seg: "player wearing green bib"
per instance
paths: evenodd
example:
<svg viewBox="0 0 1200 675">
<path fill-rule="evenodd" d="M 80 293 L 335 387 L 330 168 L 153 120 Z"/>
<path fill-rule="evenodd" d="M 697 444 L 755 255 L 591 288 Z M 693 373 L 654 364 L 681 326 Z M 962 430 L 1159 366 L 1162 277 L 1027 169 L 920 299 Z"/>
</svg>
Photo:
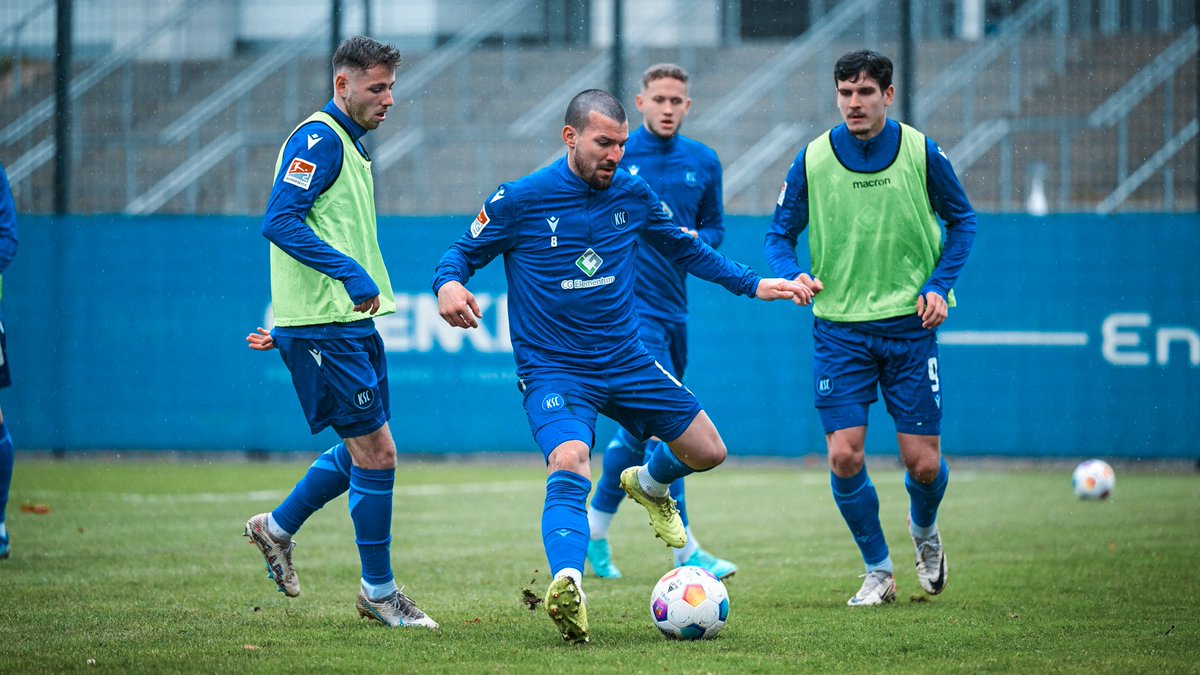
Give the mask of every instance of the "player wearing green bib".
<svg viewBox="0 0 1200 675">
<path fill-rule="evenodd" d="M 386 119 L 400 56 L 394 47 L 359 35 L 344 41 L 333 56 L 334 96 L 330 102 L 299 125 L 281 148 L 262 230 L 270 245 L 271 285 L 275 328 L 269 332 L 261 328 L 247 337 L 250 348 L 263 351 L 279 348 L 313 435 L 331 426 L 342 441 L 321 455 L 276 510 L 254 516 L 246 523 L 245 535 L 258 547 L 279 590 L 292 598 L 300 594 L 300 584 L 292 563 L 293 537 L 310 515 L 347 490 L 362 574 L 356 605 L 359 615 L 387 626 L 438 627 L 395 584 L 390 558 L 391 523 L 397 451 L 388 424 L 390 412 L 385 350 L 372 318 L 396 311 L 391 285 L 378 244 L 370 157 L 359 139 Z"/>
<path fill-rule="evenodd" d="M 863 556 L 866 574 L 860 590 L 847 602 L 853 607 L 890 603 L 897 597 L 893 566 L 880 524 L 878 495 L 866 471 L 864 450 L 868 409 L 880 389 L 894 423 L 910 501 L 909 526 L 914 546 L 918 581 L 931 596 L 943 591 L 948 568 L 936 519 L 950 473 L 941 455 L 940 434 L 944 388 L 940 377 L 936 331 L 954 304 L 952 289 L 970 252 L 977 219 L 948 160 L 935 143 L 911 127 L 887 119 L 886 112 L 894 97 L 891 60 L 870 50 L 843 55 L 834 68 L 837 103 L 844 123 L 815 139 L 797 156 L 783 185 L 764 250 L 775 274 L 808 285 L 814 292 L 814 400 L 825 430 L 833 496 Z M 807 229 L 812 273 L 801 271 L 795 252 L 798 236 Z M 945 222 L 945 237 L 937 217 Z"/>
</svg>

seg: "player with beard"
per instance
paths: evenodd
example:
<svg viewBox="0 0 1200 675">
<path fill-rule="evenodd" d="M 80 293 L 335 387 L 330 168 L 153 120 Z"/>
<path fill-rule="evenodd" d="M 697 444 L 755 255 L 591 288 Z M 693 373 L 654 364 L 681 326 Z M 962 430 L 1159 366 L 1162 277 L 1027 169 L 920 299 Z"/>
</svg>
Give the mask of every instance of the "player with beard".
<svg viewBox="0 0 1200 675">
<path fill-rule="evenodd" d="M 683 526 L 667 488 L 675 479 L 720 465 L 727 453 L 723 440 L 693 394 L 651 356 L 639 338 L 635 298 L 638 246 L 650 245 L 690 274 L 720 284 L 731 292 L 765 300 L 790 299 L 803 306 L 812 300 L 809 288 L 784 279 L 765 279 L 676 227 L 662 208 L 660 199 L 644 181 L 618 168 L 629 133 L 625 110 L 610 93 L 594 89 L 579 93 L 568 105 L 561 134 L 567 156 L 529 176 L 500 186 L 487 200 L 466 233 L 442 256 L 433 281 L 441 315 L 452 327 L 475 328 L 482 314 L 474 296 L 464 285 L 475 272 L 502 254 L 507 281 L 511 342 L 530 429 L 546 461 L 548 475 L 541 523 L 544 548 L 553 578 L 545 596 L 546 609 L 563 639 L 569 643 L 589 641 L 586 601 L 580 586 L 589 533 L 585 502 L 591 489 L 589 462 L 598 412 L 617 421 L 641 442 L 653 436 L 663 440 L 645 464 L 627 469 L 620 477 L 623 490 L 647 509 L 656 535 L 676 549 L 686 542 Z"/>
<path fill-rule="evenodd" d="M 361 35 L 343 40 L 333 56 L 334 98 L 294 130 L 280 150 L 262 232 L 270 242 L 271 288 L 275 327 L 269 332 L 261 328 L 246 338 L 251 348 L 265 352 L 278 347 L 313 435 L 331 426 L 342 441 L 319 456 L 285 500 L 275 510 L 249 518 L 244 533 L 261 552 L 277 588 L 291 598 L 300 594 L 299 580 L 292 562 L 293 536 L 314 512 L 347 491 L 362 572 L 356 605 L 359 615 L 389 627 L 439 627 L 395 583 L 390 557 L 392 509 L 397 453 L 388 423 L 390 415 L 386 357 L 373 319 L 396 311 L 391 284 L 378 244 L 371 161 L 360 139 L 383 122 L 394 102 L 391 92 L 401 58 L 396 48 Z"/>
</svg>

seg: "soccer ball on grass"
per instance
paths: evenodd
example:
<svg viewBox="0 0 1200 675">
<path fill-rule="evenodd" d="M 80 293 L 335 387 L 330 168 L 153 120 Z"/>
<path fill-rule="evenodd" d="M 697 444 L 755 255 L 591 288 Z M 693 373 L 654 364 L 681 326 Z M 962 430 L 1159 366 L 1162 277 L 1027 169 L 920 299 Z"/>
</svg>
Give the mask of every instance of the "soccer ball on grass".
<svg viewBox="0 0 1200 675">
<path fill-rule="evenodd" d="M 1088 500 L 1103 500 L 1109 497 L 1115 485 L 1115 474 L 1110 464 L 1098 459 L 1090 459 L 1079 464 L 1074 470 L 1072 478 L 1072 485 L 1075 495 L 1081 499 Z"/>
<path fill-rule="evenodd" d="M 656 626 L 667 638 L 683 640 L 712 639 L 722 630 L 729 616 L 730 604 L 727 590 L 724 584 L 710 572 L 700 567 L 684 566 L 672 570 L 663 576 L 655 586 L 650 599 L 651 616 Z"/>
</svg>

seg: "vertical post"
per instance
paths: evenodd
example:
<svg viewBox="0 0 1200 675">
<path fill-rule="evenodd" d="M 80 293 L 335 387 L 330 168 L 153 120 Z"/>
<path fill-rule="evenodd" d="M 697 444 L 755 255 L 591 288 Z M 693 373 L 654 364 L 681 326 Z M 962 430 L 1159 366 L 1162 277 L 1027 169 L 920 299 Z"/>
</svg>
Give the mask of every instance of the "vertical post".
<svg viewBox="0 0 1200 675">
<path fill-rule="evenodd" d="M 900 78 L 899 99 L 901 115 L 905 122 L 911 126 L 920 127 L 914 103 L 914 91 L 916 87 L 916 72 L 915 61 L 916 55 L 914 44 L 912 13 L 912 0 L 901 0 L 901 52 L 899 56 L 900 68 Z"/>
<path fill-rule="evenodd" d="M 1200 150 L 1194 153 L 1196 157 L 1196 169 L 1194 184 L 1196 202 L 1194 207 L 1196 211 L 1200 211 Z M 1200 0 L 1195 0 L 1193 12 L 1193 25 L 1200 30 Z M 1200 51 L 1198 51 L 1195 59 L 1194 74 L 1200 80 Z M 1196 89 L 1197 104 L 1200 106 L 1200 85 Z M 1196 141 L 1197 146 L 1200 147 L 1200 141 Z M 1199 106 L 1196 110 L 1200 110 Z"/>
<path fill-rule="evenodd" d="M 330 43 L 329 55 L 331 59 L 341 41 L 342 27 L 342 4 L 341 0 L 331 0 L 330 9 Z"/>
<path fill-rule="evenodd" d="M 623 65 L 623 0 L 613 0 L 613 38 L 611 50 L 611 92 L 618 101 L 623 101 L 624 82 Z"/>
<path fill-rule="evenodd" d="M 372 0 L 363 0 L 363 34 L 374 37 L 374 33 L 372 23 Z"/>
<path fill-rule="evenodd" d="M 740 43 L 741 24 L 741 5 L 740 0 L 725 0 L 721 3 L 722 13 L 722 47 L 731 47 Z"/>
<path fill-rule="evenodd" d="M 55 74 L 55 155 L 53 209 L 56 215 L 64 215 L 69 211 L 70 181 L 70 159 L 72 152 L 70 141 L 71 105 L 69 93 L 71 64 L 73 44 L 72 37 L 72 0 L 56 0 L 56 39 Z"/>
</svg>

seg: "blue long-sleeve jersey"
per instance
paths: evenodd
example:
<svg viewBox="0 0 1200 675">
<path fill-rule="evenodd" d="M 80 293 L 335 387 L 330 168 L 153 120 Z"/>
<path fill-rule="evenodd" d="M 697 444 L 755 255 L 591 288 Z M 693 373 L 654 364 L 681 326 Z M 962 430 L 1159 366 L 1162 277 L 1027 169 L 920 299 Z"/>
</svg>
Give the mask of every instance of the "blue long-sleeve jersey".
<svg viewBox="0 0 1200 675">
<path fill-rule="evenodd" d="M 931 208 L 945 223 L 945 240 L 942 253 L 933 273 L 921 290 L 921 294 L 934 290 L 945 298 L 956 281 L 970 253 L 976 229 L 976 216 L 948 159 L 933 140 L 926 137 L 926 189 Z M 805 174 L 805 151 L 801 150 L 788 172 L 764 246 L 765 255 L 773 272 L 781 277 L 792 279 L 802 273 L 795 253 L 798 237 L 808 225 L 808 192 Z M 852 135 L 843 123 L 831 130 L 831 139 L 835 153 L 843 165 L 852 171 L 868 173 L 883 170 L 897 157 L 900 141 L 900 124 L 887 119 L 884 128 L 878 135 L 864 142 Z"/>
<path fill-rule="evenodd" d="M 16 210 L 15 205 L 6 173 L 0 164 L 0 275 L 2 275 L 16 254 L 18 242 Z"/>
<path fill-rule="evenodd" d="M 380 290 L 360 264 L 318 237 L 305 221 L 309 211 L 319 196 L 337 180 L 342 168 L 343 150 L 339 136 L 321 122 L 310 122 L 299 127 L 286 142 L 280 164 L 267 205 L 262 230 L 263 236 L 298 261 L 344 284 L 350 298 L 357 305 L 379 294 Z M 331 99 L 322 110 L 332 116 L 355 142 L 356 148 L 365 158 L 369 156 L 360 141 L 367 131 L 351 120 Z M 305 188 L 282 179 L 297 157 L 315 166 L 312 178 Z"/>
<path fill-rule="evenodd" d="M 639 338 L 634 298 L 639 246 L 650 245 L 688 273 L 721 285 L 735 294 L 753 296 L 761 279 L 752 269 L 733 261 L 678 228 L 661 207 L 661 200 L 644 181 L 618 168 L 609 189 L 596 191 L 571 171 L 565 158 L 518 181 L 503 184 L 487 201 L 468 231 L 446 251 L 437 267 L 433 284 L 434 292 L 450 281 L 465 282 L 498 255 L 503 255 L 508 288 L 508 318 L 518 376 L 540 367 L 594 372 L 623 364 L 648 355 Z"/>
<path fill-rule="evenodd" d="M 699 238 L 713 248 L 718 248 L 724 239 L 722 169 L 717 154 L 708 146 L 678 134 L 663 139 L 642 126 L 630 133 L 620 166 L 633 175 L 642 177 L 660 198 L 664 208 L 676 225 L 696 232 Z M 687 312 L 686 273 L 651 246 L 644 246 L 639 248 L 636 297 L 640 316 L 676 322 L 686 322 Z"/>
</svg>

